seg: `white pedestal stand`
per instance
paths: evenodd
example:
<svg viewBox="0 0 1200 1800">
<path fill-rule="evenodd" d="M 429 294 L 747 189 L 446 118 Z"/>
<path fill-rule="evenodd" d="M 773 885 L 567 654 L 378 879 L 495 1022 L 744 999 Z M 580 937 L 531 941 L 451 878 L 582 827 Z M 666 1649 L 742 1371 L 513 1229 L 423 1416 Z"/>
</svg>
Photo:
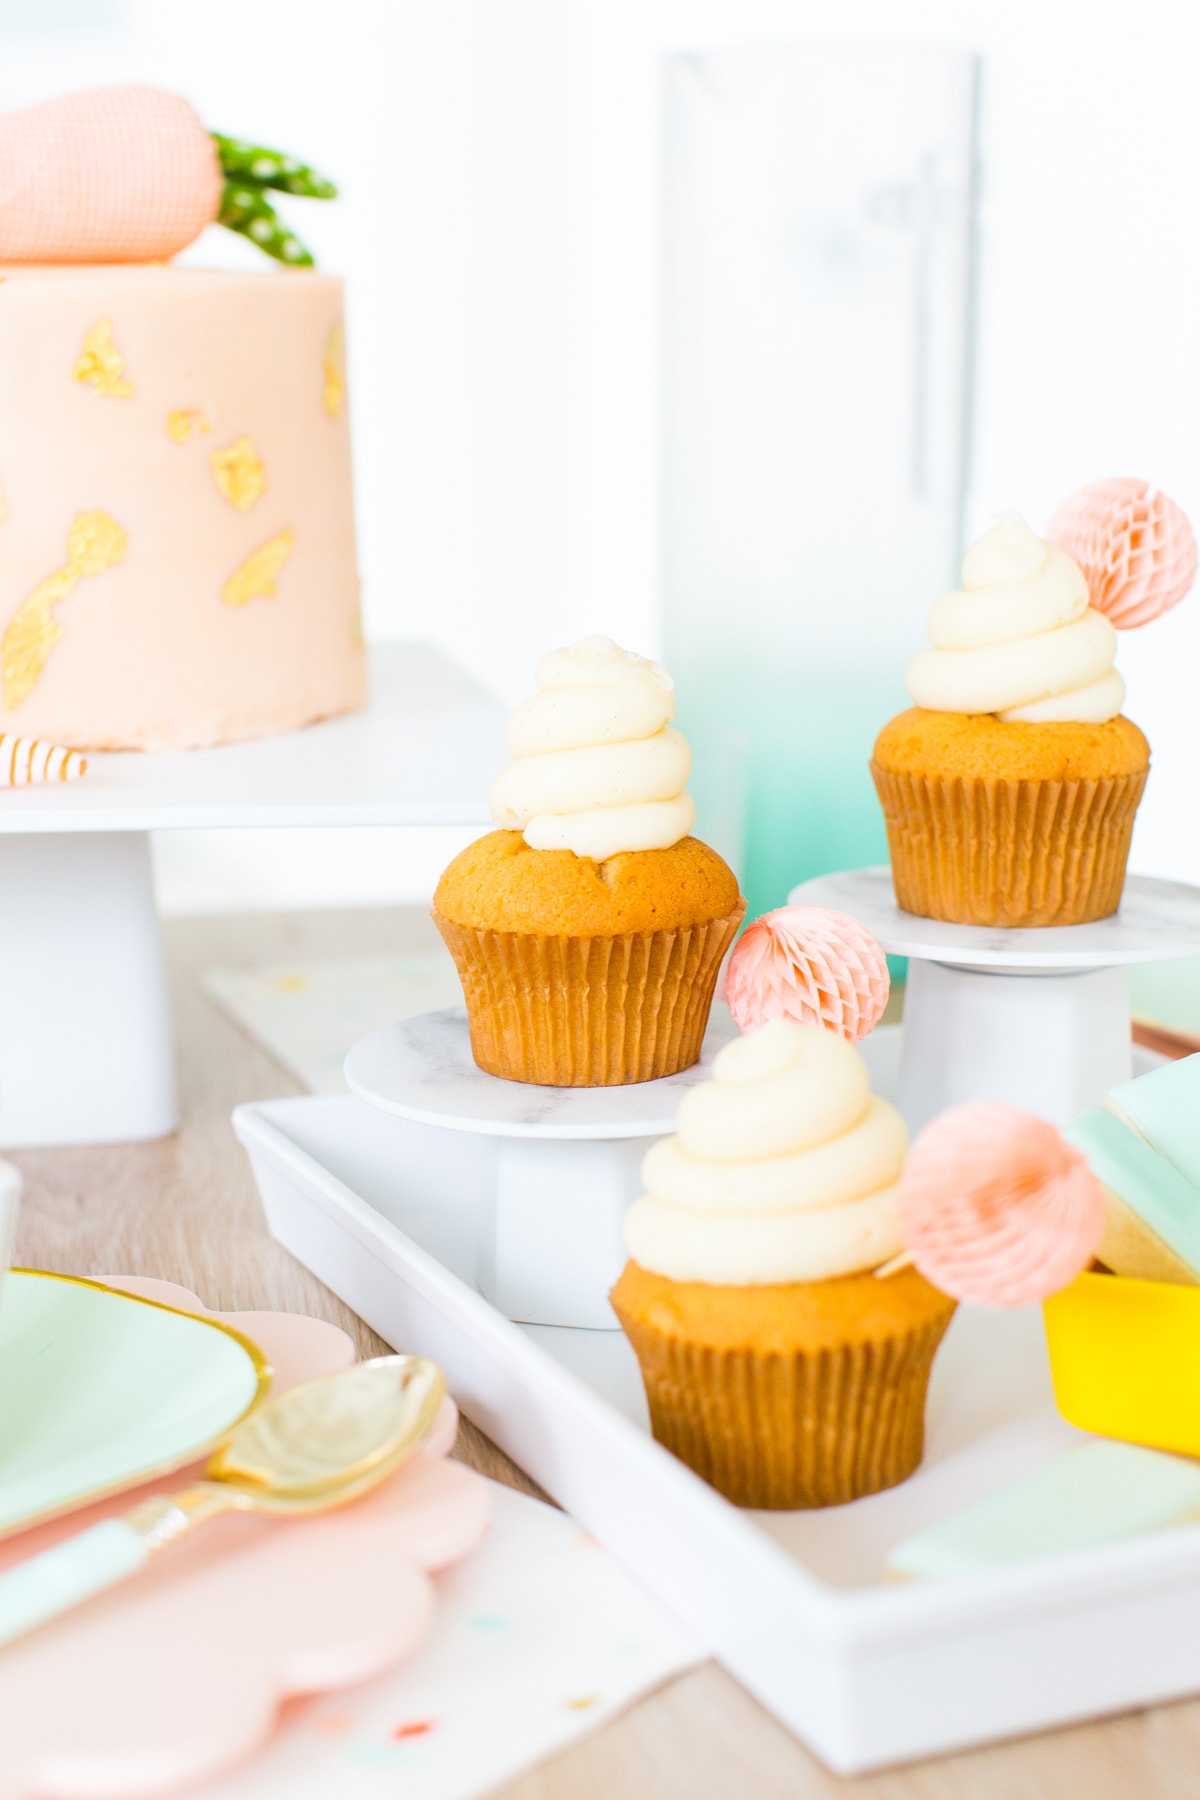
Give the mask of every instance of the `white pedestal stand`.
<svg viewBox="0 0 1200 1800">
<path fill-rule="evenodd" d="M 178 1122 L 164 965 L 153 888 L 149 834 L 152 830 L 373 825 L 489 824 L 484 801 L 491 776 L 503 761 L 504 710 L 436 652 L 417 646 L 384 648 L 372 654 L 372 701 L 367 711 L 278 738 L 206 751 L 95 756 L 82 782 L 0 792 L 0 1148 L 139 1140 L 163 1136 Z"/>
<path fill-rule="evenodd" d="M 613 1088 L 549 1088 L 504 1081 L 480 1071 L 472 1060 L 464 1008 L 458 1007 L 410 1018 L 364 1039 L 346 1058 L 346 1080 L 354 1093 L 375 1107 L 421 1124 L 491 1137 L 495 1145 L 495 1174 L 478 1227 L 478 1283 L 483 1295 L 508 1317 L 522 1323 L 616 1330 L 618 1324 L 606 1297 L 626 1261 L 620 1230 L 625 1212 L 638 1193 L 638 1174 L 647 1141 L 673 1132 L 681 1092 L 710 1077 L 712 1057 L 736 1032 L 724 1007 L 715 1007 L 698 1065 L 662 1080 Z"/>
<path fill-rule="evenodd" d="M 1128 877 L 1121 909 L 1109 919 L 1072 927 L 1016 930 L 958 925 L 917 917 L 897 908 L 888 867 L 843 872 L 800 884 L 789 897 L 793 904 L 827 906 L 846 912 L 868 927 L 888 952 L 909 957 L 897 1102 L 912 1132 L 947 1106 L 978 1099 L 1004 1101 L 1064 1125 L 1132 1075 L 1128 967 L 1200 953 L 1200 889 L 1144 877 Z"/>
<path fill-rule="evenodd" d="M 166 1135 L 178 1121 L 166 979 L 155 907 L 148 832 L 0 837 L 0 991 L 5 1025 L 0 1034 L 0 1141 L 6 1147 L 104 1142 Z"/>
</svg>

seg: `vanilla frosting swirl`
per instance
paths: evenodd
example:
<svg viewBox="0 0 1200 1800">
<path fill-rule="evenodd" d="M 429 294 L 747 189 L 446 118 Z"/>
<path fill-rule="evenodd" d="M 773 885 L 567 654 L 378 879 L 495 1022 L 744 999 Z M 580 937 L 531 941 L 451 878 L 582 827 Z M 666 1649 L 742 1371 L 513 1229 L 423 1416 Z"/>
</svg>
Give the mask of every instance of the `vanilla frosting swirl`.
<svg viewBox="0 0 1200 1800">
<path fill-rule="evenodd" d="M 607 637 L 595 636 L 545 656 L 536 671 L 539 693 L 519 706 L 508 721 L 507 746 L 515 761 L 494 781 L 488 803 L 498 826 L 521 831 L 531 848 L 567 850 L 600 861 L 620 852 L 670 848 L 690 833 L 696 811 L 686 788 L 691 763 L 687 740 L 671 726 L 675 702 L 673 681 L 658 664 L 624 650 Z"/>
<path fill-rule="evenodd" d="M 715 1059 L 713 1080 L 687 1092 L 680 1106 L 677 1135 L 654 1144 L 642 1165 L 646 1193 L 627 1213 L 625 1245 L 637 1265 L 671 1279 L 723 1285 L 755 1285 L 828 1279 L 876 1267 L 900 1250 L 895 1191 L 906 1151 L 906 1130 L 896 1109 L 871 1094 L 867 1067 L 854 1047 L 831 1031 L 777 1020 L 725 1047 Z"/>
<path fill-rule="evenodd" d="M 1116 632 L 1107 618 L 1089 606 L 1087 581 L 1076 563 L 1061 550 L 1038 539 L 1017 513 L 1008 513 L 967 551 L 962 570 L 963 587 L 937 600 L 929 616 L 928 629 L 934 648 L 919 655 L 908 669 L 907 689 L 917 705 L 931 710 L 995 714 L 1005 721 L 1052 721 L 1103 722 L 1120 714 L 1126 686 L 1114 667 Z"/>
</svg>

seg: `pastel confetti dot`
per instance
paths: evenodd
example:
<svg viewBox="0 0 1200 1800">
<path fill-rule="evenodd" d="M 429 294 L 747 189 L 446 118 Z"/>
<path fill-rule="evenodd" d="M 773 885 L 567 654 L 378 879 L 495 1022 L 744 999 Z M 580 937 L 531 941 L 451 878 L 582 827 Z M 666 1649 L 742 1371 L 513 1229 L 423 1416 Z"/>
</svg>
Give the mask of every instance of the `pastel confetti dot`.
<svg viewBox="0 0 1200 1800">
<path fill-rule="evenodd" d="M 308 978 L 302 974 L 285 974 L 277 977 L 274 983 L 276 990 L 283 993 L 293 993 L 305 991 L 308 986 Z"/>
<path fill-rule="evenodd" d="M 490 1614 L 479 1614 L 471 1618 L 468 1623 L 470 1629 L 481 1632 L 495 1632 L 509 1629 L 509 1621 L 500 1615 Z"/>
<path fill-rule="evenodd" d="M 568 1698 L 565 1702 L 567 1709 L 575 1711 L 585 1711 L 596 1705 L 601 1697 L 597 1694 L 587 1696 Z"/>
<path fill-rule="evenodd" d="M 332 1714 L 317 1718 L 314 1722 L 314 1729 L 323 1734 L 334 1735 L 346 1732 L 353 1727 L 354 1721 L 350 1716 L 341 1714 Z"/>
<path fill-rule="evenodd" d="M 388 1768 L 410 1766 L 415 1759 L 421 1759 L 422 1745 L 415 1743 L 399 1744 L 363 1744 L 355 1746 L 350 1752 L 351 1760 L 360 1765 Z"/>
<path fill-rule="evenodd" d="M 390 1735 L 394 1741 L 404 1742 L 423 1737 L 432 1732 L 436 1727 L 436 1721 L 431 1719 L 407 1721 L 393 1728 Z"/>
</svg>

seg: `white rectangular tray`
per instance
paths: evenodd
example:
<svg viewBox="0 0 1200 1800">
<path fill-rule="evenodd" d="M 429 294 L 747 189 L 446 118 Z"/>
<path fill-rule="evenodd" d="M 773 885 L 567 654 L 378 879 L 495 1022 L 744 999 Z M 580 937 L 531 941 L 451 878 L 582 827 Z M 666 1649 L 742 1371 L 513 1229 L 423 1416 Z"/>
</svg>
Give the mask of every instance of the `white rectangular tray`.
<svg viewBox="0 0 1200 1800">
<path fill-rule="evenodd" d="M 963 1504 L 1044 1463 L 1080 1439 L 1054 1410 L 1038 1311 L 998 1316 L 960 1310 L 934 1368 L 926 1462 L 907 1484 L 848 1507 L 794 1514 L 739 1513 L 650 1439 L 636 1362 L 621 1333 L 512 1325 L 474 1291 L 474 1221 L 489 1157 L 488 1141 L 409 1124 L 349 1098 L 305 1098 L 239 1107 L 233 1124 L 250 1155 L 273 1235 L 395 1347 L 435 1357 L 462 1409 L 710 1647 L 714 1656 L 833 1769 L 847 1773 L 1178 1696 L 1200 1687 L 1200 1527 L 1188 1526 L 1121 1544 L 941 1583 L 888 1583 L 883 1568 L 889 1547 Z"/>
</svg>

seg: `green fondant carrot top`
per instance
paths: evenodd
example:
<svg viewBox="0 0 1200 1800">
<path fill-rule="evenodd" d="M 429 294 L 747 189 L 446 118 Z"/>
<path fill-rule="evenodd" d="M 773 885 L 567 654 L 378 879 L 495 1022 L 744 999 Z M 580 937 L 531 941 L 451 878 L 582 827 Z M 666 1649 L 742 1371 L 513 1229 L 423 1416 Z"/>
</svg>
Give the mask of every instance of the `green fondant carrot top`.
<svg viewBox="0 0 1200 1800">
<path fill-rule="evenodd" d="M 335 184 L 304 163 L 277 150 L 213 132 L 212 136 L 225 179 L 218 222 L 244 235 L 270 255 L 293 266 L 311 266 L 314 260 L 308 250 L 281 220 L 265 194 L 270 189 L 310 198 L 331 199 L 338 195 Z"/>
</svg>

